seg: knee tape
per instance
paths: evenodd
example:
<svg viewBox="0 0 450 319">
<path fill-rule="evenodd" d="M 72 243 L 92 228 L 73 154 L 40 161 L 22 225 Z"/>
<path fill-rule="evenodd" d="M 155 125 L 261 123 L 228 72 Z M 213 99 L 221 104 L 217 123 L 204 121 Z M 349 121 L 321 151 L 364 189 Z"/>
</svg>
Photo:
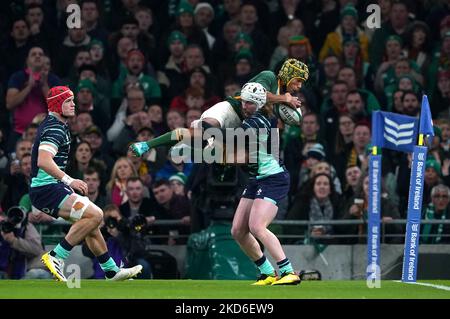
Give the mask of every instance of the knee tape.
<svg viewBox="0 0 450 319">
<path fill-rule="evenodd" d="M 70 219 L 74 221 L 79 221 L 82 217 L 84 212 L 87 208 L 90 203 L 90 201 L 88 197 L 84 196 L 77 195 L 77 196 L 72 206 L 70 213 Z"/>
</svg>

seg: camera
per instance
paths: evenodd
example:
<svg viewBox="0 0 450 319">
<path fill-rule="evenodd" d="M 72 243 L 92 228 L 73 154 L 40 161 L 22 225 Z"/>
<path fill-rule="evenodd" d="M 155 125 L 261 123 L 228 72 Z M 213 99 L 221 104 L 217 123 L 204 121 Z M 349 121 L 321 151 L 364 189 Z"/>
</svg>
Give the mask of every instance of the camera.
<svg viewBox="0 0 450 319">
<path fill-rule="evenodd" d="M 146 228 L 147 223 L 144 215 L 139 214 L 135 216 L 129 220 L 125 218 L 118 220 L 112 216 L 108 217 L 105 221 L 105 226 L 109 228 L 116 228 L 120 231 L 124 233 L 126 232 L 133 231 L 137 233 L 144 231 Z"/>
<path fill-rule="evenodd" d="M 20 224 L 24 221 L 25 217 L 25 214 L 22 208 L 18 206 L 14 206 L 10 208 L 9 208 L 6 214 L 7 219 L 4 221 L 0 222 L 0 230 L 5 233 L 8 233 L 13 232 L 16 227 L 16 225 Z"/>
<path fill-rule="evenodd" d="M 105 221 L 105 223 L 106 227 L 111 228 L 117 228 L 118 224 L 118 222 L 116 218 L 109 216 L 111 217 L 108 217 Z"/>
<path fill-rule="evenodd" d="M 129 224 L 127 220 L 128 219 L 123 218 L 119 220 L 114 217 L 110 216 L 105 221 L 105 225 L 106 227 L 111 229 L 113 228 L 117 228 L 117 230 L 123 233 L 124 232 L 128 232 L 129 228 Z"/>
<path fill-rule="evenodd" d="M 131 229 L 135 231 L 136 232 L 140 232 L 145 230 L 146 228 L 147 223 L 146 219 L 144 215 L 138 214 L 131 219 Z"/>
</svg>

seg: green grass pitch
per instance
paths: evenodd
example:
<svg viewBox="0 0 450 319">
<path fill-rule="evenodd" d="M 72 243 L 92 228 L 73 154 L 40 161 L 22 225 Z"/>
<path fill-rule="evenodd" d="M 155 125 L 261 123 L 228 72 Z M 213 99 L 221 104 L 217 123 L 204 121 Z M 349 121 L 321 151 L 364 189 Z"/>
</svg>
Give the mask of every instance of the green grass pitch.
<svg viewBox="0 0 450 319">
<path fill-rule="evenodd" d="M 118 299 L 255 299 L 336 299 L 344 299 L 348 298 L 357 299 L 408 299 L 413 298 L 450 299 L 450 291 L 432 287 L 401 283 L 392 281 L 381 281 L 381 288 L 368 288 L 365 281 L 303 281 L 299 286 L 251 286 L 252 281 L 206 280 L 135 280 L 123 282 L 110 282 L 99 280 L 82 280 L 80 288 L 69 289 L 66 284 L 49 280 L 22 280 L 18 281 L 6 280 L 0 280 L 0 298 L 14 298 L 51 299 L 55 298 L 74 299 L 107 299 L 111 298 Z M 435 280 L 433 281 L 420 281 L 433 284 L 450 287 L 450 280 Z"/>
</svg>

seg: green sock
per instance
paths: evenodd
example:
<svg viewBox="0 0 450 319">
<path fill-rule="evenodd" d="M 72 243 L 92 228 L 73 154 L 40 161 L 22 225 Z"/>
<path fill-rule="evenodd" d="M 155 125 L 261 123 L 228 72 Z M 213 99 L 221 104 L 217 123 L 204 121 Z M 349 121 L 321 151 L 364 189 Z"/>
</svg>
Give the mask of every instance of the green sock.
<svg viewBox="0 0 450 319">
<path fill-rule="evenodd" d="M 60 245 L 62 244 L 58 244 L 53 250 L 53 251 L 56 255 L 57 258 L 64 260 L 68 258 L 70 254 L 70 251 L 67 250 Z"/>
<path fill-rule="evenodd" d="M 269 275 L 273 275 L 275 272 L 275 270 L 272 265 L 267 258 L 263 255 L 259 260 L 255 261 L 255 263 L 260 271 L 261 274 Z"/>
<path fill-rule="evenodd" d="M 280 274 L 287 273 L 293 273 L 294 271 L 291 263 L 288 258 L 285 258 L 285 259 L 278 262 L 277 263 L 278 266 L 280 270 Z"/>
<path fill-rule="evenodd" d="M 105 273 L 108 271 L 118 272 L 120 270 L 119 268 L 111 257 L 104 263 L 100 263 L 100 265 L 102 269 Z"/>
<path fill-rule="evenodd" d="M 147 145 L 151 148 L 154 148 L 158 146 L 165 145 L 172 146 L 177 144 L 181 138 L 182 137 L 177 136 L 176 130 L 173 130 L 153 139 L 149 141 L 147 141 Z M 173 139 L 172 137 L 173 134 Z"/>
</svg>

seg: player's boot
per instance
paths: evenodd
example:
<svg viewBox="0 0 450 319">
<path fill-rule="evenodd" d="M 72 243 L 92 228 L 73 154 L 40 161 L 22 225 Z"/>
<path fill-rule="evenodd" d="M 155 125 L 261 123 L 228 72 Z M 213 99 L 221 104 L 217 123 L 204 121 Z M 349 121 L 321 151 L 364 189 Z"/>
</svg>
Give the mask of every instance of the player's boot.
<svg viewBox="0 0 450 319">
<path fill-rule="evenodd" d="M 130 149 L 133 153 L 135 156 L 140 157 L 150 149 L 150 148 L 147 143 L 148 142 L 136 142 L 138 143 L 133 143 L 130 147 Z"/>
<path fill-rule="evenodd" d="M 260 286 L 264 286 L 271 285 L 277 280 L 276 274 L 270 275 L 265 274 L 261 274 L 255 283 L 252 283 L 252 285 Z"/>
<path fill-rule="evenodd" d="M 300 284 L 301 281 L 300 276 L 293 272 L 288 273 L 286 272 L 282 274 L 279 279 L 272 283 L 272 285 L 296 285 Z"/>
<path fill-rule="evenodd" d="M 129 279 L 134 277 L 141 273 L 143 267 L 140 265 L 135 266 L 130 268 L 120 268 L 118 272 L 111 278 L 106 278 L 106 280 L 115 281 L 120 281 Z"/>
<path fill-rule="evenodd" d="M 55 277 L 58 281 L 67 282 L 67 280 L 63 272 L 64 268 L 64 261 L 61 259 L 52 256 L 47 252 L 40 258 L 43 263 L 50 271 Z"/>
</svg>

